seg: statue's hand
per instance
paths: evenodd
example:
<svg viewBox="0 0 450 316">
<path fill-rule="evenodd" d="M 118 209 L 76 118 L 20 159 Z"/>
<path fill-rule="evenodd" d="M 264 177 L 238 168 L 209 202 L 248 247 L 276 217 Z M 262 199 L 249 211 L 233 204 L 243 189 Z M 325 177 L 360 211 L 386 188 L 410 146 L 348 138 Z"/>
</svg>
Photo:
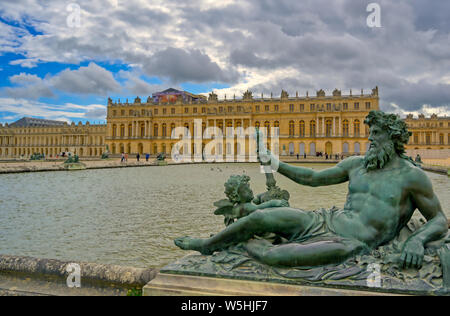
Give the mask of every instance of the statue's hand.
<svg viewBox="0 0 450 316">
<path fill-rule="evenodd" d="M 271 163 L 271 155 L 270 151 L 268 151 L 264 143 L 264 138 L 262 132 L 258 130 L 256 131 L 258 143 L 257 144 L 257 150 L 258 158 L 262 165 L 270 165 Z"/>
<path fill-rule="evenodd" d="M 412 267 L 421 268 L 424 256 L 424 247 L 422 243 L 416 239 L 412 238 L 405 242 L 400 259 L 401 262 L 404 268 L 408 268 Z"/>
</svg>

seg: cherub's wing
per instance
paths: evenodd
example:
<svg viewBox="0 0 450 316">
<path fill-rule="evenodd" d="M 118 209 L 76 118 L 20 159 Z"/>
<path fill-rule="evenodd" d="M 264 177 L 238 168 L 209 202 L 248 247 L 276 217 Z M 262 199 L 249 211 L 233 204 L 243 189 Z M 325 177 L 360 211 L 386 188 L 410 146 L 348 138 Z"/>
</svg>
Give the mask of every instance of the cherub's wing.
<svg viewBox="0 0 450 316">
<path fill-rule="evenodd" d="M 217 208 L 214 212 L 215 215 L 231 215 L 233 210 L 234 204 L 227 199 L 223 199 L 214 203 L 214 207 L 215 205 Z"/>
</svg>

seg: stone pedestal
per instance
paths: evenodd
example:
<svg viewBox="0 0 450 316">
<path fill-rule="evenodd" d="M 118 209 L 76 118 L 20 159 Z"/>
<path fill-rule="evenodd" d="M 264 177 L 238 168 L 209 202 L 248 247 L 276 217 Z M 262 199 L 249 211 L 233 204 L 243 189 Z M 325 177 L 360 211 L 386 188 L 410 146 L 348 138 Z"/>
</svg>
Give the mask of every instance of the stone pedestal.
<svg viewBox="0 0 450 316">
<path fill-rule="evenodd" d="M 254 260 L 238 245 L 209 256 L 193 253 L 182 258 L 162 268 L 157 276 L 143 288 L 144 296 L 174 295 L 179 296 L 209 295 L 246 296 L 256 296 L 341 295 L 450 295 L 449 289 L 443 279 L 443 270 L 448 270 L 446 257 L 450 253 L 444 248 L 440 251 L 441 257 L 426 255 L 422 269 L 402 269 L 398 267 L 394 256 L 384 253 L 382 248 L 377 249 L 377 254 L 358 256 L 341 264 L 315 267 L 279 268 L 265 265 Z"/>
<path fill-rule="evenodd" d="M 143 288 L 143 295 L 146 296 L 361 296 L 388 295 L 385 293 L 331 288 L 323 287 L 305 286 L 265 282 L 261 282 L 242 280 L 196 276 L 159 273 L 156 277 Z"/>
</svg>

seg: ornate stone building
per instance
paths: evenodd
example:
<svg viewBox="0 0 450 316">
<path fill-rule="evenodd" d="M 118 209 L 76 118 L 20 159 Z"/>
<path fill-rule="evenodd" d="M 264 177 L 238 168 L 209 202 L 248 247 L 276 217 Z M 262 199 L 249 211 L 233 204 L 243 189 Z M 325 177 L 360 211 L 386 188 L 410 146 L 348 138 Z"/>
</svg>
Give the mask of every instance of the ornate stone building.
<svg viewBox="0 0 450 316">
<path fill-rule="evenodd" d="M 24 118 L 12 124 L 0 125 L 0 157 L 5 158 L 17 158 L 22 156 L 27 158 L 34 153 L 39 153 L 44 154 L 48 157 L 54 157 L 64 152 L 69 152 L 84 157 L 100 157 L 105 150 L 106 125 L 93 125 L 80 123 L 76 125 L 73 123 L 69 125 L 65 122 L 37 119 L 35 118 Z"/>
<path fill-rule="evenodd" d="M 171 153 L 172 148 L 179 140 L 170 138 L 175 127 L 187 127 L 192 135 L 196 134 L 194 130 L 194 119 L 201 120 L 202 135 L 207 127 L 219 127 L 226 135 L 228 127 L 235 129 L 239 127 L 246 129 L 251 126 L 258 127 L 279 127 L 279 141 L 272 150 L 282 155 L 290 155 L 301 154 L 314 155 L 318 152 L 333 154 L 345 154 L 364 153 L 368 147 L 368 131 L 363 122 L 369 111 L 379 109 L 378 87 L 366 94 L 362 91 L 356 94 L 342 95 L 340 90 L 335 90 L 328 97 L 323 90 L 318 90 L 314 96 L 298 96 L 290 97 L 286 91 L 282 91 L 280 99 L 264 96 L 254 97 L 251 91 L 246 91 L 242 98 L 231 97 L 219 100 L 216 94 L 211 93 L 208 98 L 173 89 L 154 94 L 144 102 L 137 98 L 132 103 L 108 100 L 106 142 L 113 154 L 128 153 L 149 153 L 153 155 L 160 152 Z M 219 149 L 219 154 L 229 152 L 230 146 L 224 141 L 223 150 Z M 191 153 L 200 152 L 192 140 Z M 240 150 L 234 143 L 234 153 L 238 154 Z M 210 141 L 203 138 L 202 147 Z"/>
<path fill-rule="evenodd" d="M 268 147 L 272 146 L 271 150 L 282 155 L 314 155 L 318 152 L 349 155 L 354 154 L 364 154 L 368 147 L 368 131 L 363 122 L 369 111 L 379 109 L 378 87 L 367 94 L 362 93 L 344 95 L 337 89 L 328 97 L 323 90 L 317 91 L 314 96 L 291 96 L 283 90 L 280 97 L 265 96 L 255 97 L 251 91 L 246 91 L 242 98 L 231 97 L 220 100 L 214 92 L 207 97 L 173 89 L 169 89 L 155 94 L 144 102 L 138 97 L 132 103 L 108 100 L 107 117 L 107 125 L 78 124 L 29 118 L 24 118 L 12 124 L 0 125 L 0 157 L 5 158 L 29 157 L 33 153 L 42 153 L 49 157 L 65 152 L 70 152 L 85 157 L 100 157 L 108 145 L 111 153 L 117 155 L 121 153 L 140 154 L 149 153 L 153 155 L 162 152 L 170 154 L 173 147 L 180 140 L 171 138 L 172 132 L 176 127 L 187 127 L 192 135 L 196 135 L 194 120 L 201 120 L 201 132 L 202 136 L 207 127 L 215 127 L 223 131 L 224 136 L 229 135 L 228 127 L 235 131 L 241 126 L 244 130 L 250 127 L 266 127 L 273 133 L 273 128 L 278 128 L 278 139 L 276 143 L 268 142 Z M 433 115 L 427 119 L 421 114 L 418 119 L 410 115 L 405 120 L 413 134 L 407 147 L 409 154 L 416 154 L 415 150 L 423 150 L 446 153 L 450 150 L 450 118 Z M 234 154 L 248 154 L 248 140 L 245 145 L 246 149 L 242 152 L 236 135 L 233 135 L 234 148 L 225 138 L 217 154 L 227 154 L 232 149 Z M 190 153 L 201 153 L 195 140 L 190 140 Z M 209 143 L 210 139 L 201 139 L 202 148 Z"/>
<path fill-rule="evenodd" d="M 413 149 L 417 150 L 422 149 L 450 149 L 450 117 L 439 117 L 435 114 L 431 115 L 431 117 L 427 118 L 421 113 L 418 118 L 414 118 L 411 113 L 405 120 L 412 135 L 406 149 Z"/>
</svg>

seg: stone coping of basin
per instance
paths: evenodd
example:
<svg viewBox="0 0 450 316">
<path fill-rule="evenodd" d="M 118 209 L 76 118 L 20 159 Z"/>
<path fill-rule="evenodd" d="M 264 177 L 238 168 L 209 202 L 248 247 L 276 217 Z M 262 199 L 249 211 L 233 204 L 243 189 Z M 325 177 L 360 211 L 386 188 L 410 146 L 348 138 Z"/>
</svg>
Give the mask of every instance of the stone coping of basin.
<svg viewBox="0 0 450 316">
<path fill-rule="evenodd" d="M 97 283 L 112 284 L 129 288 L 134 287 L 142 287 L 156 276 L 158 270 L 152 269 L 146 269 L 115 265 L 71 261 L 71 262 L 52 259 L 46 259 L 20 256 L 0 255 L 0 274 L 20 274 L 38 278 L 39 277 L 54 277 L 66 280 L 70 273 L 66 271 L 67 266 L 72 263 L 78 264 L 80 268 L 81 280 L 84 283 L 88 282 Z"/>
</svg>

